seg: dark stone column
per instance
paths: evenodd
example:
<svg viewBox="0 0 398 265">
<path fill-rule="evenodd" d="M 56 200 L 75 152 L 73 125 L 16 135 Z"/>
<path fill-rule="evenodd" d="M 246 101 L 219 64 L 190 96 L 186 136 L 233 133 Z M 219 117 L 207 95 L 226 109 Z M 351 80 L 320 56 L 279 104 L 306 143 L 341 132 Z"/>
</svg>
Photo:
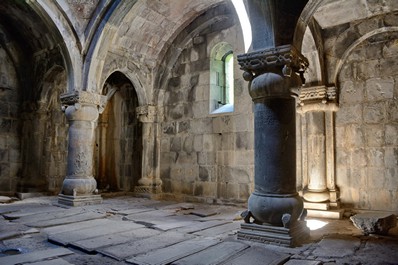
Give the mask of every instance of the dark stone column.
<svg viewBox="0 0 398 265">
<path fill-rule="evenodd" d="M 255 188 L 248 201 L 248 210 L 245 217 L 246 224 L 242 225 L 242 229 L 238 234 L 239 238 L 279 244 L 294 245 L 296 240 L 294 236 L 304 237 L 308 232 L 304 224 L 298 220 L 303 211 L 303 202 L 296 190 L 296 107 L 292 92 L 303 84 L 302 74 L 308 64 L 307 60 L 297 52 L 293 46 L 289 45 L 282 46 L 238 56 L 239 63 L 245 72 L 244 77 L 249 83 L 249 91 L 254 103 L 255 173 Z M 275 235 L 268 238 L 270 228 Z M 264 227 L 268 228 L 267 233 L 263 233 Z M 281 234 L 281 226 L 286 230 Z"/>
<path fill-rule="evenodd" d="M 58 197 L 59 203 L 74 206 L 102 203 L 101 196 L 97 194 L 97 184 L 93 174 L 93 158 L 95 135 L 94 131 L 99 114 L 98 107 L 101 101 L 101 96 L 96 94 L 80 91 L 62 95 L 61 100 L 65 107 L 65 111 L 69 124 L 68 148 L 67 167 L 67 175 L 64 180 L 61 192 Z"/>
</svg>

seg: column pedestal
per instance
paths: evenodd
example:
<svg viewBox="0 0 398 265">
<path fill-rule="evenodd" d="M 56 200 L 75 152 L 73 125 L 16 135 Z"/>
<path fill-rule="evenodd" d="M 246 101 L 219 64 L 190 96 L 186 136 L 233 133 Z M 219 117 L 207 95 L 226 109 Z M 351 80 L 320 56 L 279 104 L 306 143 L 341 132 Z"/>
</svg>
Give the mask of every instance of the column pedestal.
<svg viewBox="0 0 398 265">
<path fill-rule="evenodd" d="M 309 236 L 309 230 L 303 221 L 303 202 L 296 190 L 296 113 L 295 100 L 292 96 L 291 89 L 300 87 L 302 82 L 300 78 L 295 72 L 302 71 L 306 66 L 306 59 L 300 55 L 291 45 L 286 45 L 267 50 L 238 56 L 238 60 L 241 67 L 245 71 L 244 76 L 245 80 L 249 81 L 249 91 L 254 103 L 255 180 L 254 191 L 248 199 L 248 211 L 242 214 L 246 223 L 242 225 L 238 234 L 238 238 L 289 246 L 297 245 L 302 240 Z"/>
<path fill-rule="evenodd" d="M 68 147 L 67 168 L 67 175 L 64 180 L 61 192 L 58 197 L 58 203 L 73 206 L 78 206 L 102 203 L 102 197 L 98 195 L 97 184 L 93 174 L 93 160 L 95 136 L 95 126 L 99 115 L 98 106 L 102 97 L 99 95 L 83 91 L 78 92 L 76 91 L 71 93 L 62 95 L 61 100 L 64 106 L 65 114 L 69 123 Z"/>
</svg>

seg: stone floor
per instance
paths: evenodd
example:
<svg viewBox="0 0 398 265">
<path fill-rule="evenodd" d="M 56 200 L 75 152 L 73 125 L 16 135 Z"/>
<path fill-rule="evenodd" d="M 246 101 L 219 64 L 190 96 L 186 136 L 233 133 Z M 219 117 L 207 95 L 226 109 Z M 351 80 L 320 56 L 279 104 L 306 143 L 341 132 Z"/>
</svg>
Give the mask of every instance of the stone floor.
<svg viewBox="0 0 398 265">
<path fill-rule="evenodd" d="M 87 265 L 110 264 L 241 264 L 249 265 L 264 264 L 308 265 L 321 264 L 398 264 L 398 228 L 391 229 L 387 236 L 363 236 L 348 219 L 340 220 L 319 220 L 324 227 L 311 231 L 311 238 L 298 247 L 291 248 L 255 243 L 236 239 L 236 233 L 242 221 L 239 214 L 244 209 L 239 207 L 158 201 L 127 196 L 104 199 L 103 204 L 79 207 L 68 207 L 57 205 L 57 197 L 41 197 L 0 204 L 0 264 L 29 264 L 52 265 L 83 264 Z"/>
</svg>

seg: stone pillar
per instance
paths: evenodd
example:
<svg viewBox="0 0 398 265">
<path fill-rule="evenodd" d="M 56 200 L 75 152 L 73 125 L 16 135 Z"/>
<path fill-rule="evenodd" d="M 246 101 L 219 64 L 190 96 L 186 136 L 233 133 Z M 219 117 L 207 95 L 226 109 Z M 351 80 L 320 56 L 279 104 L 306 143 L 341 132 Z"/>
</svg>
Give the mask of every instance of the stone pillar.
<svg viewBox="0 0 398 265">
<path fill-rule="evenodd" d="M 244 71 L 244 77 L 249 83 L 249 91 L 254 103 L 255 172 L 254 192 L 250 196 L 244 224 L 238 234 L 238 238 L 293 246 L 298 239 L 304 239 L 308 234 L 308 230 L 303 222 L 299 221 L 303 208 L 303 202 L 296 190 L 296 115 L 295 100 L 292 96 L 292 90 L 301 86 L 302 80 L 295 72 L 303 73 L 308 64 L 307 60 L 291 45 L 286 45 L 238 56 L 239 63 Z"/>
<path fill-rule="evenodd" d="M 334 145 L 335 141 L 334 124 L 334 114 L 338 109 L 335 87 L 316 86 L 314 87 L 303 87 L 300 91 L 297 110 L 301 115 L 302 123 L 302 161 L 303 167 L 302 171 L 303 175 L 302 192 L 305 200 L 304 205 L 310 216 L 334 218 L 342 218 L 342 211 L 337 209 L 339 205 L 338 190 L 335 184 L 335 168 Z M 332 208 L 336 211 L 328 211 Z"/>
<path fill-rule="evenodd" d="M 142 129 L 144 134 L 142 135 L 143 141 L 142 168 L 142 176 L 138 183 L 139 184 L 135 189 L 136 193 L 146 196 L 151 196 L 162 192 L 161 188 L 162 182 L 160 178 L 160 167 L 159 162 L 160 151 L 159 134 L 160 130 L 158 121 L 162 115 L 156 106 L 147 105 L 145 106 L 141 106 L 136 109 L 139 121 L 143 123 Z"/>
<path fill-rule="evenodd" d="M 93 174 L 93 159 L 95 136 L 95 128 L 99 113 L 98 107 L 101 101 L 101 95 L 83 91 L 77 91 L 61 95 L 61 101 L 64 106 L 66 116 L 69 123 L 68 146 L 67 169 L 67 175 L 63 183 L 62 190 L 58 197 L 58 203 L 73 206 L 87 205 L 101 203 L 103 198 L 97 194 L 97 184 Z"/>
</svg>

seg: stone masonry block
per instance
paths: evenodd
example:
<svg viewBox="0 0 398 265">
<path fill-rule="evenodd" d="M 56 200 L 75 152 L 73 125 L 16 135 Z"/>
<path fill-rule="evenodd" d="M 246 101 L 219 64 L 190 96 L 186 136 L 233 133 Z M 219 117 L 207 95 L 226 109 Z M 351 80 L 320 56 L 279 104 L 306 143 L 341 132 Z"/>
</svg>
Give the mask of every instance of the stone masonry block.
<svg viewBox="0 0 398 265">
<path fill-rule="evenodd" d="M 397 224 L 397 219 L 394 214 L 386 213 L 363 213 L 354 215 L 350 218 L 354 225 L 356 227 L 362 231 L 365 235 L 374 234 L 381 234 L 383 235 L 388 234 L 388 230 L 396 226 Z"/>
<path fill-rule="evenodd" d="M 376 100 L 391 99 L 393 98 L 394 86 L 394 80 L 392 79 L 386 79 L 374 78 L 366 81 L 366 95 L 368 100 Z"/>
</svg>

